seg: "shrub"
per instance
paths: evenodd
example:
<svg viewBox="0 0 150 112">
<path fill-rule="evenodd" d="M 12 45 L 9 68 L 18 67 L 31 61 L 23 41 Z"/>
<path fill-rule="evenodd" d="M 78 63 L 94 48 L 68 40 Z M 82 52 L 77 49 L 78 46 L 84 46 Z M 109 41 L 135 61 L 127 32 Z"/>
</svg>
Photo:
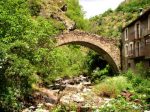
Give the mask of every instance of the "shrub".
<svg viewBox="0 0 150 112">
<path fill-rule="evenodd" d="M 118 77 L 108 78 L 103 80 L 100 84 L 96 85 L 96 87 L 94 89 L 95 92 L 101 96 L 106 97 L 117 97 L 117 95 L 119 95 L 122 90 L 131 88 L 132 86 L 127 80 L 127 78 L 123 76 L 116 76 Z"/>
<path fill-rule="evenodd" d="M 123 74 L 133 86 L 132 90 L 134 93 L 132 97 L 132 100 L 139 99 L 141 101 L 142 101 L 144 108 L 148 108 L 148 109 L 150 108 L 146 105 L 149 105 L 150 99 L 150 80 L 149 82 L 150 78 L 148 76 L 149 74 L 145 72 L 145 70 L 140 67 L 141 66 L 139 63 L 138 67 L 139 65 L 138 69 L 136 70 L 140 72 L 138 72 L 134 73 L 130 70 Z M 143 70 L 144 72 L 142 72 Z M 144 73 L 144 75 L 142 74 Z"/>
<path fill-rule="evenodd" d="M 101 70 L 99 68 L 95 68 L 97 69 L 93 71 L 91 75 L 91 78 L 92 82 L 97 83 L 98 83 L 103 79 L 105 79 L 109 74 L 109 72 L 110 66 L 108 65 L 107 64 L 105 68 Z"/>
<path fill-rule="evenodd" d="M 41 6 L 41 0 L 29 0 L 29 4 L 30 12 L 32 16 L 38 16 L 40 12 Z"/>
<path fill-rule="evenodd" d="M 116 99 L 114 99 L 106 103 L 101 106 L 100 107 L 97 111 L 95 111 L 96 112 L 98 111 L 99 112 L 139 112 L 143 111 L 141 105 L 139 104 L 133 103 L 135 102 L 129 102 L 124 99 L 125 98 L 119 97 Z"/>
<path fill-rule="evenodd" d="M 54 112 L 76 112 L 78 107 L 77 106 L 76 104 L 72 103 L 68 105 L 59 105 L 52 109 L 51 111 Z"/>
</svg>

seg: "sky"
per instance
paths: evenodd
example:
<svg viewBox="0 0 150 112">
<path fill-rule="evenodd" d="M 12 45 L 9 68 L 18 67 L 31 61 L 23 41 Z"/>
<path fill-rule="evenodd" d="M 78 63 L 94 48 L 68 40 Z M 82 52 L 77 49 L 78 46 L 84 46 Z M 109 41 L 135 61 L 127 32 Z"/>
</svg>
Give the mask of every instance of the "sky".
<svg viewBox="0 0 150 112">
<path fill-rule="evenodd" d="M 116 8 L 117 8 L 120 3 L 124 1 L 125 0 L 79 0 L 80 4 L 83 8 L 83 10 L 87 13 L 85 14 L 86 18 L 89 18 L 99 14 L 101 14 L 106 11 L 110 8 L 114 10 Z"/>
</svg>

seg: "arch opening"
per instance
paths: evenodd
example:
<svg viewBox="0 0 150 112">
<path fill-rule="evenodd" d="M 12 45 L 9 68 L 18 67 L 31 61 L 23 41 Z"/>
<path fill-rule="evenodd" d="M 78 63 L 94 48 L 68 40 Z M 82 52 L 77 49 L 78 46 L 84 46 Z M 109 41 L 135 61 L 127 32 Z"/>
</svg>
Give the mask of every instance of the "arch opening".
<svg viewBox="0 0 150 112">
<path fill-rule="evenodd" d="M 68 41 L 70 42 L 65 42 L 58 45 L 57 46 L 57 47 L 70 44 L 79 45 L 86 47 L 93 50 L 94 51 L 102 57 L 102 61 L 106 64 L 107 62 L 109 64 L 112 70 L 113 74 L 117 74 L 119 71 L 119 69 L 116 64 L 112 57 L 104 50 L 98 46 L 95 45 L 89 42 L 83 41 Z"/>
</svg>

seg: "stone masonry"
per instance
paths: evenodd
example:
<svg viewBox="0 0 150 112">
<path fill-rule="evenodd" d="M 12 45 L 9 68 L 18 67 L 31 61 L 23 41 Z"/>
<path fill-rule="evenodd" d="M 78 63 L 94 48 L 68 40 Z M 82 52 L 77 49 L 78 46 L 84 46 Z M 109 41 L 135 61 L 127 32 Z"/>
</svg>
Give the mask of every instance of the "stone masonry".
<svg viewBox="0 0 150 112">
<path fill-rule="evenodd" d="M 118 46 L 119 46 L 119 41 L 107 38 L 92 34 L 87 33 L 82 31 L 76 30 L 74 31 L 72 31 L 65 33 L 62 34 L 57 37 L 56 36 L 57 46 L 59 46 L 69 44 L 76 44 L 84 46 L 89 48 L 95 51 L 101 55 L 110 65 L 115 73 L 118 73 L 120 70 L 120 50 Z"/>
</svg>

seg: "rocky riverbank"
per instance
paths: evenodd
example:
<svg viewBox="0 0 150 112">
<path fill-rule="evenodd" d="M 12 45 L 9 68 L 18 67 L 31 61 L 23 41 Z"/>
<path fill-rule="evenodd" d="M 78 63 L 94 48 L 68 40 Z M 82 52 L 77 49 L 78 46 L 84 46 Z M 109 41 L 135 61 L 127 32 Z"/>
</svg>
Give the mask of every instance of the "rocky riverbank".
<svg viewBox="0 0 150 112">
<path fill-rule="evenodd" d="M 82 75 L 79 75 L 81 76 L 71 78 L 67 77 L 56 79 L 53 84 L 48 86 L 48 88 L 40 88 L 38 92 L 37 90 L 33 95 L 30 100 L 32 100 L 32 104 L 34 104 L 35 105 L 30 105 L 29 108 L 24 109 L 23 112 L 35 112 L 39 109 L 42 109 L 42 112 L 48 111 L 52 110 L 55 106 L 61 105 L 65 105 L 68 107 L 70 107 L 70 105 L 75 105 L 78 109 L 79 107 L 79 112 L 83 110 L 91 110 L 97 108 L 101 105 L 105 103 L 106 102 L 108 102 L 112 99 L 107 98 L 103 98 L 97 95 L 93 90 L 93 86 L 89 78 Z"/>
</svg>

